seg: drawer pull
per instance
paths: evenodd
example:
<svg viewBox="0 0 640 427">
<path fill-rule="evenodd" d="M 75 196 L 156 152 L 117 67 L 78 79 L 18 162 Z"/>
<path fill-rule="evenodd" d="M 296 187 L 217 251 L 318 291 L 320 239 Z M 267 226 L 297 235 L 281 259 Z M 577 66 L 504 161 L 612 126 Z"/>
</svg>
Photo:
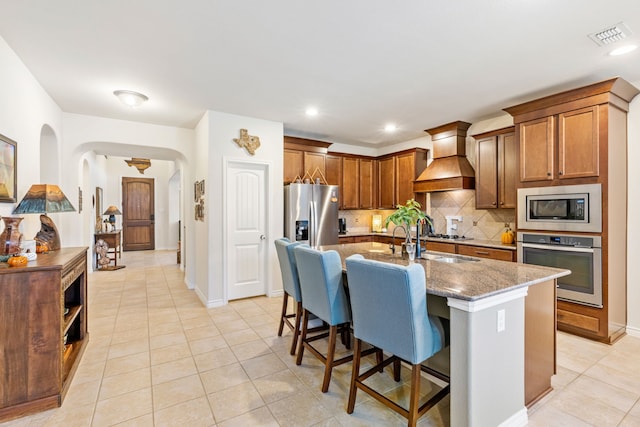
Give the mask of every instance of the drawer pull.
<svg viewBox="0 0 640 427">
<path fill-rule="evenodd" d="M 489 255 L 490 253 L 486 251 L 476 251 L 475 253 L 479 255 Z"/>
</svg>

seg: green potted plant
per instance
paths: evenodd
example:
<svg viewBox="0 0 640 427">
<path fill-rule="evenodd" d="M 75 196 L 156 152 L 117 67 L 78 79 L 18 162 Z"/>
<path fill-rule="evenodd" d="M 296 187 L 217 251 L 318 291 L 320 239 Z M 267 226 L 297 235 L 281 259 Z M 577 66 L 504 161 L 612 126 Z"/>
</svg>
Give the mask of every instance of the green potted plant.
<svg viewBox="0 0 640 427">
<path fill-rule="evenodd" d="M 385 226 L 386 228 L 391 221 L 397 226 L 401 226 L 405 228 L 406 233 L 406 237 L 405 239 L 408 244 L 411 240 L 411 227 L 416 225 L 420 220 L 424 220 L 428 222 L 432 225 L 425 213 L 420 210 L 421 204 L 414 199 L 407 200 L 405 205 L 396 205 L 396 211 L 387 217 L 385 221 Z"/>
</svg>

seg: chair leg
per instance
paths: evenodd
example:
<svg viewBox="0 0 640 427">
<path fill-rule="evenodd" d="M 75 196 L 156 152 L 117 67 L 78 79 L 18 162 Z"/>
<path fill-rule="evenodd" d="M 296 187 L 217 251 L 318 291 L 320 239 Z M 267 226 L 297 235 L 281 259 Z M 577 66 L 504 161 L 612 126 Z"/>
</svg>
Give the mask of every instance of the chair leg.
<svg viewBox="0 0 640 427">
<path fill-rule="evenodd" d="M 299 338 L 298 351 L 296 361 L 296 365 L 301 365 L 304 351 L 304 341 L 306 340 L 308 323 L 309 317 L 309 313 L 305 308 L 304 310 L 302 322 L 302 330 Z"/>
<path fill-rule="evenodd" d="M 412 364 L 411 382 L 411 386 L 410 403 L 408 414 L 408 426 L 415 427 L 417 423 L 419 411 L 419 401 L 420 389 L 421 371 L 420 364 Z"/>
<path fill-rule="evenodd" d="M 282 336 L 283 329 L 285 320 L 285 317 L 287 313 L 287 308 L 289 295 L 285 291 L 284 294 L 283 301 L 280 320 L 278 332 L 278 336 Z"/>
<path fill-rule="evenodd" d="M 300 336 L 300 328 L 302 316 L 302 312 L 303 310 L 301 302 L 297 302 L 296 313 L 294 325 L 295 328 L 293 332 L 292 345 L 291 344 L 290 354 L 293 355 L 295 354 L 299 336 Z"/>
<path fill-rule="evenodd" d="M 378 348 L 377 347 L 375 352 L 376 356 L 376 365 L 380 365 L 382 364 L 383 360 L 383 353 L 382 349 Z M 384 369 L 384 367 L 382 366 L 380 366 L 379 372 L 382 373 L 383 373 Z"/>
<path fill-rule="evenodd" d="M 326 359 L 324 377 L 322 386 L 321 391 L 324 393 L 328 391 L 330 381 L 333 367 L 333 363 L 335 354 L 335 350 L 337 337 L 337 326 L 333 325 L 330 326 L 328 347 Z"/>
<path fill-rule="evenodd" d="M 396 357 L 393 362 L 393 365 L 394 379 L 398 383 L 401 379 L 401 363 L 400 359 Z"/>
<path fill-rule="evenodd" d="M 352 414 L 354 410 L 357 390 L 356 384 L 359 374 L 360 363 L 361 353 L 360 355 L 361 347 L 361 340 L 356 338 L 354 344 L 354 349 L 352 367 L 352 373 L 350 385 L 349 395 L 347 409 L 347 414 Z"/>
</svg>

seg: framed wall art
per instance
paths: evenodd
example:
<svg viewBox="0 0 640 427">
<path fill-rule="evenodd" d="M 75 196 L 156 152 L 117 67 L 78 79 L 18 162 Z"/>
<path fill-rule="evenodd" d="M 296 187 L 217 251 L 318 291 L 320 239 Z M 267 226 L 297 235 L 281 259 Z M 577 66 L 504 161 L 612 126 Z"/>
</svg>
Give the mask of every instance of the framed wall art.
<svg viewBox="0 0 640 427">
<path fill-rule="evenodd" d="M 0 202 L 4 202 L 15 203 L 17 200 L 16 196 L 17 190 L 17 173 L 16 169 L 17 161 L 17 146 L 16 142 L 0 134 Z"/>
</svg>

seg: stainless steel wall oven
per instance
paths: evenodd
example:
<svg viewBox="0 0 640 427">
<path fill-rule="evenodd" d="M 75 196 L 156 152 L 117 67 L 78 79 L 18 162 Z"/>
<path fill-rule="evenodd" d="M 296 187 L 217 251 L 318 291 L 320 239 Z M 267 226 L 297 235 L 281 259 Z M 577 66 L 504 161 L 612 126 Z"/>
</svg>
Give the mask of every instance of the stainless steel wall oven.
<svg viewBox="0 0 640 427">
<path fill-rule="evenodd" d="M 559 278 L 557 282 L 557 299 L 602 308 L 602 269 L 601 236 L 570 235 L 564 234 L 557 235 L 542 233 L 529 233 L 517 232 L 518 261 L 524 263 L 572 270 L 572 274 Z"/>
</svg>

